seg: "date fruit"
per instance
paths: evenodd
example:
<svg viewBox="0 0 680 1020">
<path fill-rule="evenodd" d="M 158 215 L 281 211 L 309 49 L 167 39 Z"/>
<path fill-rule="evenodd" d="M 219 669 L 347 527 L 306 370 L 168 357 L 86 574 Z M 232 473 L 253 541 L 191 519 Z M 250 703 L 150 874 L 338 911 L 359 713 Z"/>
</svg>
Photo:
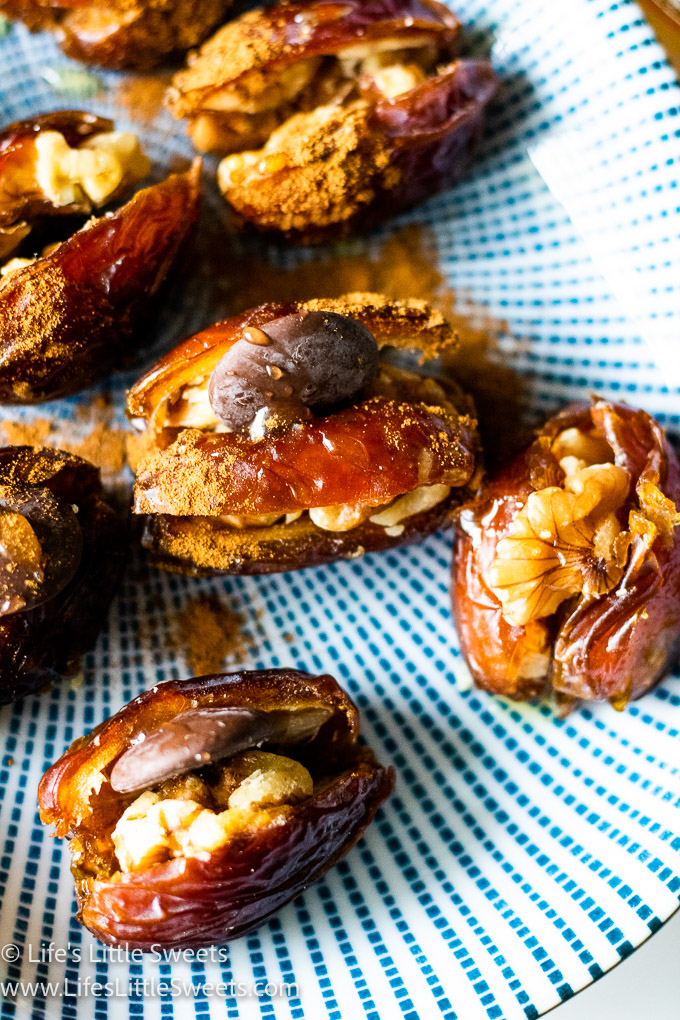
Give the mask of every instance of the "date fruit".
<svg viewBox="0 0 680 1020">
<path fill-rule="evenodd" d="M 134 511 L 147 516 L 143 540 L 158 565 L 192 574 L 269 573 L 357 556 L 421 538 L 449 521 L 454 506 L 470 492 L 477 463 L 478 441 L 470 404 L 452 380 L 391 365 L 389 351 L 419 352 L 422 360 L 435 358 L 456 341 L 443 317 L 421 301 L 394 302 L 380 295 L 361 294 L 325 301 L 262 306 L 215 325 L 184 342 L 148 372 L 128 393 L 128 413 L 138 427 L 146 428 L 145 452 L 136 467 Z"/>
<path fill-rule="evenodd" d="M 680 638 L 680 467 L 660 425 L 643 411 L 595 398 L 590 406 L 571 407 L 548 421 L 533 444 L 486 485 L 481 495 L 458 513 L 454 548 L 453 609 L 463 652 L 476 682 L 487 690 L 517 699 L 528 699 L 552 689 L 561 701 L 608 700 L 618 710 L 653 687 L 668 669 Z"/>
<path fill-rule="evenodd" d="M 46 30 L 54 32 L 64 53 L 73 59 L 111 69 L 130 68 L 147 69 L 176 54 L 182 54 L 202 41 L 222 20 L 232 0 L 144 0 L 107 0 L 106 4 L 83 0 L 0 0 L 0 11 L 10 19 L 23 21 L 31 31 Z"/>
<path fill-rule="evenodd" d="M 140 695 L 88 735 L 79 739 L 42 777 L 38 795 L 41 820 L 69 838 L 79 919 L 104 944 L 144 950 L 154 947 L 195 948 L 223 943 L 255 928 L 320 877 L 351 849 L 393 788 L 394 770 L 380 766 L 369 749 L 358 743 L 360 724 L 356 707 L 331 676 L 314 676 L 288 668 L 166 682 Z"/>
<path fill-rule="evenodd" d="M 24 447 L 0 447 L 0 704 L 15 700 L 61 677 L 76 673 L 81 655 L 92 646 L 101 627 L 123 565 L 124 531 L 114 512 L 103 499 L 98 469 L 80 458 L 59 450 Z"/>
<path fill-rule="evenodd" d="M 73 394 L 112 372 L 131 353 L 136 333 L 181 247 L 197 222 L 200 204 L 200 166 L 198 161 L 189 172 L 177 175 L 141 191 L 116 212 L 91 221 L 48 254 L 8 273 L 0 281 L 0 403 L 32 404 Z"/>
<path fill-rule="evenodd" d="M 113 122 L 87 112 L 66 110 L 41 115 L 11 124 L 0 132 L 0 263 L 14 251 L 34 226 L 56 216 L 90 215 L 94 210 L 117 198 L 128 187 L 144 178 L 149 173 L 149 160 L 142 154 L 137 138 L 131 134 L 114 131 Z"/>
<path fill-rule="evenodd" d="M 237 221 L 296 240 L 318 241 L 360 230 L 453 184 L 465 172 L 482 131 L 484 110 L 496 90 L 496 79 L 488 61 L 452 60 L 461 24 L 449 9 L 435 0 L 349 0 L 345 2 L 280 0 L 272 6 L 251 11 L 221 28 L 174 78 L 166 100 L 173 114 L 189 119 L 189 133 L 200 150 L 226 154 L 218 170 L 219 186 Z"/>
</svg>

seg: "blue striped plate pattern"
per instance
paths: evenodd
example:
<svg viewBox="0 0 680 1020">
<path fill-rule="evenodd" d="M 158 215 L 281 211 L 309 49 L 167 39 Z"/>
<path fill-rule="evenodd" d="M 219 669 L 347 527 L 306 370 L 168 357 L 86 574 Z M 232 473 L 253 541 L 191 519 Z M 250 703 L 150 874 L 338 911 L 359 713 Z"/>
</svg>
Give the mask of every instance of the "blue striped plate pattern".
<svg viewBox="0 0 680 1020">
<path fill-rule="evenodd" d="M 581 708 L 562 721 L 546 707 L 514 705 L 469 689 L 449 611 L 450 541 L 439 535 L 419 546 L 286 576 L 194 582 L 132 565 L 82 679 L 1 710 L 0 725 L 0 935 L 3 978 L 55 983 L 2 1001 L 0 1016 L 155 1020 L 159 1017 L 408 1020 L 531 1020 L 573 994 L 632 952 L 676 910 L 680 894 L 680 778 L 678 766 L 679 679 L 671 677 L 622 715 L 607 706 Z M 361 707 L 365 739 L 398 773 L 397 790 L 357 848 L 335 870 L 256 932 L 204 958 L 117 960 L 77 925 L 66 845 L 50 839 L 36 816 L 36 788 L 41 773 L 74 739 L 154 682 L 188 675 L 171 635 L 176 612 L 200 592 L 215 593 L 245 617 L 246 645 L 234 667 L 292 666 L 336 674 Z M 645 406 L 677 434 L 680 429 L 678 172 L 679 88 L 636 4 L 622 0 L 574 0 L 567 6 L 537 0 L 462 0 L 469 51 L 490 54 L 503 83 L 480 158 L 466 181 L 399 220 L 430 227 L 443 273 L 463 304 L 507 323 L 496 355 L 524 376 L 526 400 L 539 412 L 594 391 Z M 85 101 L 51 91 L 49 69 L 69 66 L 48 36 L 31 37 L 17 25 L 0 41 L 0 123 L 59 106 L 84 105 L 136 128 L 116 105 L 117 76 L 96 72 L 104 91 Z M 144 141 L 157 169 L 192 151 L 182 129 L 161 113 L 144 130 Z M 206 280 L 193 283 L 167 314 L 166 343 L 210 322 L 200 295 Z M 41 409 L 39 414 L 73 419 L 92 394 Z M 118 405 L 134 372 L 110 383 Z M 370 254 L 393 228 L 387 228 L 357 249 Z M 309 256 L 267 251 L 282 266 Z"/>
</svg>

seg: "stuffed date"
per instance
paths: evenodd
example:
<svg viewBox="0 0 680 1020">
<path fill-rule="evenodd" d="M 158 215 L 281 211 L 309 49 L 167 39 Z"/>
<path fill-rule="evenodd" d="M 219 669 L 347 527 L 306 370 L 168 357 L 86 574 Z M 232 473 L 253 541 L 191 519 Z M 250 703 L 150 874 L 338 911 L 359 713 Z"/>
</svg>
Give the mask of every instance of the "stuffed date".
<svg viewBox="0 0 680 1020">
<path fill-rule="evenodd" d="M 213 28 L 221 22 L 232 0 L 145 0 L 110 0 L 106 3 L 87 0 L 0 0 L 0 11 L 11 19 L 23 21 L 31 31 L 46 30 L 55 32 L 63 51 L 71 58 L 107 68 L 150 68 L 171 55 L 184 52 L 201 42 Z"/>
<path fill-rule="evenodd" d="M 227 154 L 220 164 L 217 181 L 237 220 L 299 240 L 313 241 L 346 234 L 389 216 L 454 183 L 464 173 L 482 130 L 484 109 L 495 91 L 495 77 L 487 61 L 452 59 L 461 24 L 453 13 L 435 0 L 377 0 L 369 4 L 354 0 L 339 4 L 331 0 L 283 0 L 270 7 L 249 12 L 219 30 L 175 77 L 167 101 L 175 116 L 188 118 L 190 134 L 199 149 Z"/>
<path fill-rule="evenodd" d="M 0 272 L 6 273 L 12 266 L 2 265 L 34 227 L 55 216 L 90 215 L 94 210 L 116 199 L 125 189 L 144 178 L 149 173 L 149 162 L 142 152 L 134 134 L 114 131 L 114 122 L 84 111 L 58 111 L 11 124 L 0 132 Z"/>
<path fill-rule="evenodd" d="M 316 880 L 354 845 L 393 786 L 393 771 L 379 766 L 370 750 L 357 743 L 360 722 L 355 706 L 330 676 L 314 676 L 287 668 L 167 682 L 142 694 L 89 735 L 78 740 L 43 777 L 38 791 L 42 822 L 54 825 L 58 836 L 69 836 L 80 921 L 103 943 L 144 950 L 157 947 L 194 948 L 222 943 L 251 930 Z"/>
<path fill-rule="evenodd" d="M 399 348 L 432 359 L 455 343 L 455 337 L 442 316 L 420 301 L 396 302 L 378 295 L 361 294 L 294 304 L 263 305 L 207 329 L 178 346 L 136 384 L 128 394 L 128 415 L 145 431 L 144 452 L 136 465 L 134 512 L 146 516 L 143 542 L 156 564 L 187 574 L 270 573 L 349 558 L 416 540 L 449 523 L 453 509 L 470 491 L 477 460 L 477 436 L 468 401 L 451 379 L 424 375 L 417 366 L 399 367 L 389 360 Z"/>
<path fill-rule="evenodd" d="M 680 633 L 680 465 L 659 424 L 645 412 L 596 398 L 590 406 L 571 407 L 547 422 L 534 443 L 486 486 L 481 496 L 458 513 L 454 551 L 453 607 L 462 649 L 476 683 L 490 691 L 517 699 L 530 699 L 552 688 L 560 701 L 607 700 L 619 709 L 651 688 L 669 667 Z"/>
<path fill-rule="evenodd" d="M 102 625 L 123 564 L 124 532 L 114 512 L 103 499 L 98 469 L 81 458 L 59 450 L 24 447 L 0 448 L 0 703 L 5 703 L 29 694 L 53 680 L 76 673 L 81 655 L 93 644 Z"/>
<path fill-rule="evenodd" d="M 53 243 L 38 257 L 12 258 L 0 270 L 0 403 L 30 404 L 70 395 L 107 375 L 131 354 L 137 330 L 187 236 L 197 221 L 200 202 L 200 167 L 197 163 L 191 170 L 140 191 L 122 208 L 90 221 L 61 243 Z M 132 136 L 98 130 L 105 123 L 86 115 L 65 113 L 14 126 L 9 146 L 0 151 L 0 231 L 4 229 L 6 253 L 18 238 L 15 229 L 63 212 L 89 213 L 93 206 L 108 202 L 124 185 L 149 169 Z M 69 117 L 77 137 L 68 134 Z M 53 130 L 61 117 L 66 119 L 59 130 Z"/>
</svg>

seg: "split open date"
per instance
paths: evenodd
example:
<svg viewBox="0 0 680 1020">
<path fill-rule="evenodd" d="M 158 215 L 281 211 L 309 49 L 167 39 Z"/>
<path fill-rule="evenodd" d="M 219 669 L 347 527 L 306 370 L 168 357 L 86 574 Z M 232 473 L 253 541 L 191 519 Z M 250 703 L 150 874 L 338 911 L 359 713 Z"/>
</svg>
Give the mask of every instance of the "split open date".
<svg viewBox="0 0 680 1020">
<path fill-rule="evenodd" d="M 491 691 L 518 699 L 532 698 L 550 687 L 562 701 L 609 700 L 617 709 L 648 691 L 670 667 L 680 635 L 680 464 L 660 425 L 644 411 L 597 399 L 589 406 L 570 408 L 548 421 L 533 444 L 488 484 L 480 497 L 459 512 L 454 552 L 453 607 L 462 648 L 476 682 Z"/>
<path fill-rule="evenodd" d="M 358 743 L 359 719 L 355 706 L 332 678 L 280 669 L 209 676 L 159 685 L 139 696 L 89 735 L 79 739 L 40 781 L 39 802 L 42 821 L 55 826 L 57 836 L 69 835 L 80 920 L 102 942 L 131 949 L 194 948 L 222 943 L 254 928 L 319 877 L 354 845 L 393 786 L 393 771 L 378 764 L 371 750 Z"/>
</svg>

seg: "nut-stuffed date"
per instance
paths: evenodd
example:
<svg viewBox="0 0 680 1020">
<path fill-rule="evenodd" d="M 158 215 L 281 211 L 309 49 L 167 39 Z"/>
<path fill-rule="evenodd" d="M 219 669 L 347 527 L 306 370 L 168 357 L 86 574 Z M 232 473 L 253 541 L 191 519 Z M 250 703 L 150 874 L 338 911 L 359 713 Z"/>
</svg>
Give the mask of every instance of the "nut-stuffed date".
<svg viewBox="0 0 680 1020">
<path fill-rule="evenodd" d="M 359 718 L 355 706 L 332 678 L 281 669 L 167 682 L 144 693 L 89 735 L 80 739 L 45 774 L 38 789 L 42 822 L 56 826 L 56 835 L 69 836 L 80 921 L 103 943 L 147 950 L 153 946 L 189 948 L 219 944 L 255 928 L 324 873 L 354 845 L 393 786 L 393 771 L 379 766 L 370 750 L 358 744 Z"/>
<path fill-rule="evenodd" d="M 35 403 L 75 393 L 111 372 L 131 353 L 134 337 L 181 246 L 197 222 L 200 203 L 200 167 L 198 162 L 189 172 L 172 176 L 163 182 L 139 192 L 117 212 L 93 220 L 44 256 L 9 267 L 0 281 L 0 403 Z"/>
<path fill-rule="evenodd" d="M 142 154 L 137 138 L 130 133 L 116 132 L 111 121 L 83 111 L 58 111 L 11 124 L 0 132 L 0 264 L 16 249 L 34 226 L 49 217 L 71 215 L 90 215 L 93 210 L 117 198 L 126 188 L 144 178 L 149 170 L 149 160 Z M 0 272 L 8 272 L 5 266 Z"/>
<path fill-rule="evenodd" d="M 23 447 L 0 448 L 0 702 L 5 703 L 23 696 L 55 679 L 76 673 L 80 656 L 92 645 L 102 624 L 123 564 L 124 533 L 114 511 L 103 500 L 98 470 L 86 461 L 58 450 Z"/>
<path fill-rule="evenodd" d="M 248 13 L 220 29 L 174 79 L 167 101 L 175 116 L 189 118 L 191 135 L 198 149 L 228 154 L 219 166 L 219 186 L 237 218 L 264 231 L 281 232 L 295 240 L 314 241 L 355 231 L 420 201 L 456 181 L 465 170 L 482 129 L 484 109 L 495 91 L 495 77 L 487 61 L 451 60 L 460 27 L 457 17 L 435 0 L 375 0 L 371 3 L 286 0 Z"/>
<path fill-rule="evenodd" d="M 646 412 L 596 399 L 590 407 L 570 408 L 548 421 L 533 445 L 487 485 L 482 495 L 458 514 L 454 552 L 453 606 L 462 648 L 476 682 L 491 691 L 518 699 L 530 698 L 551 687 L 562 700 L 609 700 L 617 709 L 648 691 L 666 671 L 680 636 L 680 465 L 661 428 Z"/>
<path fill-rule="evenodd" d="M 389 360 L 399 348 L 432 359 L 456 342 L 443 317 L 421 301 L 395 302 L 378 295 L 359 294 L 326 301 L 261 306 L 213 326 L 179 345 L 132 388 L 128 395 L 128 413 L 137 426 L 146 427 L 145 451 L 137 464 L 134 511 L 147 517 L 142 541 L 158 565 L 191 574 L 270 573 L 356 556 L 416 540 L 449 522 L 454 506 L 469 494 L 479 449 L 469 402 L 450 378 L 425 376 L 417 367 L 398 367 Z"/>
<path fill-rule="evenodd" d="M 55 32 L 63 51 L 72 58 L 107 68 L 150 68 L 172 54 L 183 53 L 200 42 L 222 20 L 231 0 L 144 0 L 108 0 L 104 3 L 88 0 L 0 0 L 0 11 L 12 19 L 22 21 L 33 31 L 46 29 Z"/>
</svg>

